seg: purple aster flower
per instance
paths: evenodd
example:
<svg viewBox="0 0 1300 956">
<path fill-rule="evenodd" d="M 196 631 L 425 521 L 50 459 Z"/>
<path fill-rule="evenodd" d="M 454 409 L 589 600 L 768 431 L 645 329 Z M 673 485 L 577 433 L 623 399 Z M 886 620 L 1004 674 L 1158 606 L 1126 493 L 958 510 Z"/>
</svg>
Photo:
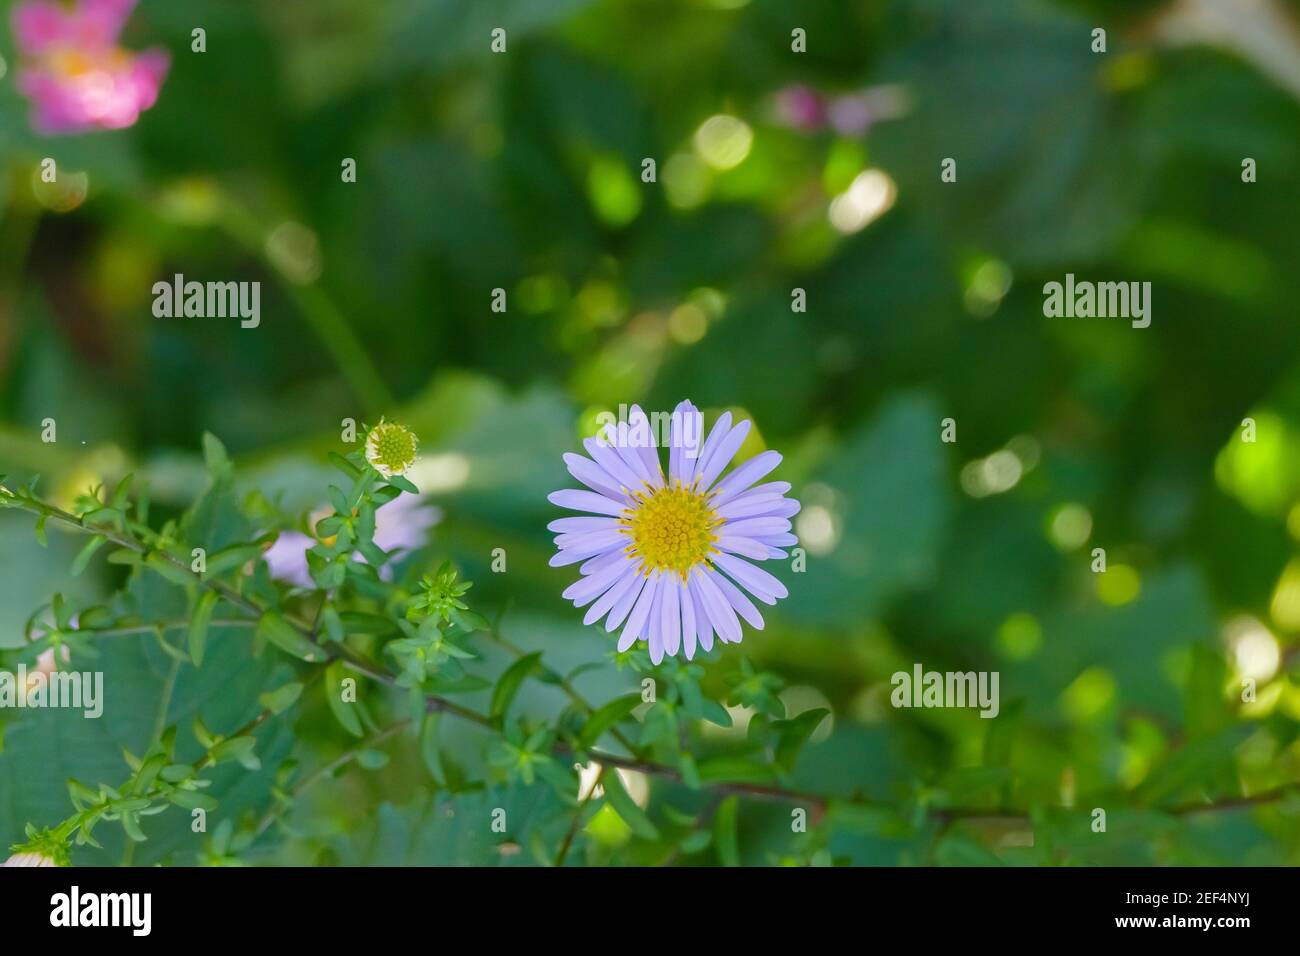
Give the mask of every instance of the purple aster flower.
<svg viewBox="0 0 1300 956">
<path fill-rule="evenodd" d="M 687 400 L 670 417 L 668 470 L 665 476 L 647 415 L 634 405 L 626 423 L 604 426 L 599 435 L 583 442 L 590 458 L 575 454 L 563 456 L 570 473 L 589 490 L 561 490 L 548 496 L 553 505 L 589 514 L 550 522 L 558 550 L 549 563 L 556 567 L 580 563 L 581 578 L 562 594 L 579 608 L 591 604 L 583 623 L 590 625 L 605 617 L 606 632 L 624 626 L 617 647 L 622 652 L 643 639 L 655 664 L 683 649 L 690 660 L 698 647 L 711 651 L 715 633 L 722 644 L 742 641 L 741 619 L 760 630 L 765 622 L 747 594 L 770 606 L 789 592 L 776 577 L 752 563 L 787 557 L 783 549 L 797 544 L 789 519 L 801 509 L 798 501 L 784 497 L 791 487 L 786 481 L 754 485 L 781 462 L 781 454 L 767 450 L 722 475 L 750 431 L 749 420 L 733 425 L 731 413 L 723 413 L 701 446 L 702 414 Z"/>
</svg>

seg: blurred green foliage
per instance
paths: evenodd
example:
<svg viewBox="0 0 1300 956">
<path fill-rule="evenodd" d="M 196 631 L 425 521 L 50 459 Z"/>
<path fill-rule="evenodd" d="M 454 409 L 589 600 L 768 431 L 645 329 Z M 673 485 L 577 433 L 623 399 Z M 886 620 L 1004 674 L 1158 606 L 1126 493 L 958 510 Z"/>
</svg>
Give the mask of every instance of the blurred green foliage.
<svg viewBox="0 0 1300 956">
<path fill-rule="evenodd" d="M 198 436 L 217 433 L 240 464 L 233 503 L 257 492 L 300 521 L 323 505 L 341 419 L 398 418 L 419 433 L 441 521 L 403 568 L 416 579 L 449 557 L 475 585 L 473 606 L 560 672 L 605 661 L 613 643 L 558 597 L 571 577 L 548 567 L 547 492 L 568 484 L 561 462 L 601 410 L 632 402 L 666 410 L 688 396 L 710 416 L 739 409 L 786 459 L 776 477 L 794 482 L 808 564 L 764 630 L 709 660 L 702 685 L 716 695 L 742 655 L 785 679 L 787 715 L 828 706 L 834 732 L 812 739 L 792 773 L 797 789 L 876 800 L 896 811 L 832 810 L 829 828 L 794 837 L 787 805 L 745 800 L 710 806 L 712 837 L 634 834 L 603 809 L 586 825 L 569 862 L 850 862 L 862 864 L 1297 864 L 1300 855 L 1300 714 L 1300 585 L 1279 587 L 1300 539 L 1300 338 L 1295 334 L 1300 183 L 1300 105 L 1248 51 L 1159 42 L 1174 6 L 1157 2 L 653 0 L 142 1 L 127 42 L 169 47 L 175 60 L 160 101 L 131 131 L 52 139 L 32 135 L 13 83 L 16 51 L 0 41 L 0 465 L 0 472 L 41 481 L 57 502 L 133 471 L 148 482 L 158 515 L 173 518 L 206 487 Z M 143 753 L 164 723 L 236 727 L 288 673 L 284 662 L 247 656 L 247 633 L 212 631 L 203 670 L 177 664 L 148 636 L 115 638 L 96 660 L 112 698 L 101 722 L 51 712 L 0 717 L 0 847 L 20 839 L 23 824 L 64 818 L 67 777 L 110 782 L 123 776 L 120 747 Z M 405 737 L 381 769 L 350 764 L 288 812 L 283 839 L 254 844 L 251 860 L 361 864 L 529 862 L 562 839 L 571 813 L 544 785 L 450 792 Z M 19 647 L 26 618 L 56 590 L 89 602 L 122 586 L 124 569 L 98 561 L 71 582 L 66 571 L 82 543 L 58 532 L 40 549 L 25 516 L 0 512 L 0 646 Z M 224 816 L 267 812 L 276 760 L 323 765 L 349 746 L 318 697 L 267 730 L 260 773 L 218 768 Z M 833 95 L 897 87 L 907 108 L 856 136 L 780 123 L 773 97 L 795 84 Z M 1041 287 L 1065 275 L 1153 283 L 1153 323 L 1043 318 Z M 889 676 L 918 662 L 931 670 L 1000 671 L 1002 712 L 891 709 Z M 262 281 L 262 323 L 152 317 L 150 287 L 172 277 Z M 224 861 L 229 827 L 196 849 L 179 814 L 128 860 Z M 733 169 L 711 167 L 696 131 L 717 113 L 744 120 L 753 142 Z M 827 210 L 878 169 L 896 191 L 846 232 Z M 484 770 L 480 731 L 444 722 L 444 746 L 470 777 Z M 524 716 L 552 720 L 565 702 L 556 687 L 525 681 L 514 706 Z M 603 667 L 576 679 L 596 703 L 636 690 L 632 674 Z M 84 201 L 33 177 L 44 156 L 88 178 Z M 187 613 L 162 581 L 126 598 L 156 618 Z M 925 806 L 1017 810 L 1022 824 L 924 815 Z M 662 828 L 682 786 L 653 779 L 648 808 Z M 506 806 L 510 839 L 455 822 Z M 1189 808 L 1283 789 L 1280 799 L 1195 813 Z M 506 27 L 509 52 L 492 55 L 488 34 Z M 188 52 L 193 27 L 207 29 L 207 53 Z M 1108 29 L 1108 52 L 1091 52 L 1093 27 Z M 792 28 L 807 30 L 808 53 L 791 53 Z M 957 158 L 957 182 L 939 181 L 943 158 Z M 1256 702 L 1241 702 L 1242 676 L 1257 679 Z M 509 554 L 508 573 L 491 573 L 492 549 Z M 1092 808 L 1107 810 L 1107 833 L 1091 831 Z M 40 441 L 43 419 L 57 420 L 58 442 Z M 96 861 L 124 860 L 120 835 Z M 641 182 L 643 158 L 657 160 L 657 182 Z M 791 312 L 793 288 L 806 290 L 807 313 Z M 1242 183 L 1244 158 L 1257 162 L 1258 183 Z M 356 159 L 357 182 L 341 182 L 343 159 Z M 491 311 L 494 288 L 507 290 L 508 311 Z"/>
</svg>

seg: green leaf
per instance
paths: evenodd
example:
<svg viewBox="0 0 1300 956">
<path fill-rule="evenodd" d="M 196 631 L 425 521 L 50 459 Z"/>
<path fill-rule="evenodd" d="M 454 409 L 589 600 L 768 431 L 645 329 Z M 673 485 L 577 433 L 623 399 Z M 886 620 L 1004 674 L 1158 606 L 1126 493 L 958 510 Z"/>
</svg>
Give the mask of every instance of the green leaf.
<svg viewBox="0 0 1300 956">
<path fill-rule="evenodd" d="M 593 746 L 603 733 L 628 715 L 643 702 L 639 694 L 630 694 L 609 702 L 597 709 L 588 720 L 579 736 L 579 747 L 586 748 Z"/>
<path fill-rule="evenodd" d="M 644 839 L 656 841 L 659 837 L 659 832 L 648 816 L 627 793 L 623 786 L 618 774 L 614 768 L 607 768 L 602 777 L 602 783 L 607 801 L 635 834 Z"/>
<path fill-rule="evenodd" d="M 329 707 L 334 716 L 347 732 L 358 738 L 364 736 L 359 713 L 359 703 L 344 702 L 342 682 L 345 676 L 345 664 L 341 661 L 335 661 L 326 669 L 325 680 L 325 693 Z"/>
<path fill-rule="evenodd" d="M 725 781 L 763 782 L 770 781 L 772 775 L 768 768 L 752 760 L 739 756 L 723 754 L 700 762 L 698 769 L 700 780 L 704 782 Z"/>
<path fill-rule="evenodd" d="M 37 519 L 35 526 L 35 536 L 39 544 L 43 547 L 48 547 L 48 541 L 46 531 L 46 524 L 48 516 L 42 513 Z"/>
<path fill-rule="evenodd" d="M 354 479 L 360 476 L 362 472 L 344 457 L 334 452 L 330 452 L 327 457 L 329 461 L 333 464 L 349 478 Z"/>
<path fill-rule="evenodd" d="M 217 800 L 198 791 L 183 789 L 173 790 L 166 798 L 175 805 L 189 810 L 200 809 L 210 812 L 216 809 L 219 805 Z"/>
<path fill-rule="evenodd" d="M 303 690 L 303 684 L 299 682 L 292 682 L 271 692 L 265 693 L 259 696 L 259 701 L 264 708 L 277 715 L 286 711 L 298 700 Z"/>
<path fill-rule="evenodd" d="M 541 652 L 534 652 L 518 659 L 504 672 L 494 688 L 490 709 L 491 716 L 498 718 L 504 717 L 511 703 L 525 680 L 540 667 Z"/>
<path fill-rule="evenodd" d="M 774 722 L 772 726 L 780 736 L 775 752 L 775 763 L 787 772 L 792 772 L 800 750 L 830 712 L 823 708 L 808 710 L 789 720 Z"/>
<path fill-rule="evenodd" d="M 127 474 L 117 484 L 109 500 L 110 507 L 121 511 L 127 503 L 130 490 L 133 479 L 133 474 Z"/>
<path fill-rule="evenodd" d="M 419 489 L 411 482 L 407 479 L 399 475 L 395 475 L 390 478 L 386 479 L 388 484 L 410 494 L 419 495 Z"/>
<path fill-rule="evenodd" d="M 197 601 L 190 621 L 187 644 L 191 660 L 196 668 L 201 667 L 205 650 L 209 625 L 213 610 L 219 595 L 213 591 L 204 591 Z"/>
<path fill-rule="evenodd" d="M 178 566 L 169 558 L 162 553 L 157 551 L 149 553 L 144 562 L 153 570 L 170 582 L 183 586 L 188 586 L 196 582 L 197 578 L 189 572 Z"/>
<path fill-rule="evenodd" d="M 213 759 L 217 764 L 234 759 L 250 769 L 256 769 L 260 764 L 255 755 L 256 739 L 251 736 L 245 735 L 226 740 L 219 743 L 209 751 Z"/>
<path fill-rule="evenodd" d="M 440 732 L 441 714 L 434 712 L 426 716 L 421 733 L 421 754 L 425 764 L 435 782 L 443 787 L 446 777 L 442 761 Z"/>
<path fill-rule="evenodd" d="M 207 556 L 205 563 L 206 568 L 205 577 L 213 577 L 231 569 L 241 567 L 249 561 L 259 557 L 262 553 L 262 547 L 258 544 L 248 544 L 228 547 Z"/>
<path fill-rule="evenodd" d="M 218 438 L 209 432 L 203 432 L 202 441 L 204 459 L 210 474 L 215 478 L 220 477 L 230 469 L 229 457 L 224 446 Z"/>
<path fill-rule="evenodd" d="M 308 639 L 290 624 L 277 612 L 269 611 L 264 613 L 257 626 L 257 637 L 267 641 L 293 656 L 308 662 L 317 662 L 325 660 L 326 654 L 322 648 Z"/>
<path fill-rule="evenodd" d="M 713 831 L 715 844 L 720 862 L 726 867 L 736 867 L 740 865 L 737 835 L 738 825 L 738 810 L 739 802 L 737 796 L 730 796 L 721 802 L 715 814 Z"/>
<path fill-rule="evenodd" d="M 383 751 L 375 749 L 364 749 L 357 752 L 354 758 L 359 765 L 365 769 L 370 770 L 375 770 L 380 769 L 389 763 L 389 755 Z"/>
<path fill-rule="evenodd" d="M 72 564 L 71 573 L 74 577 L 79 576 L 99 548 L 108 540 L 100 535 L 94 535 L 86 544 L 77 555 Z"/>
</svg>

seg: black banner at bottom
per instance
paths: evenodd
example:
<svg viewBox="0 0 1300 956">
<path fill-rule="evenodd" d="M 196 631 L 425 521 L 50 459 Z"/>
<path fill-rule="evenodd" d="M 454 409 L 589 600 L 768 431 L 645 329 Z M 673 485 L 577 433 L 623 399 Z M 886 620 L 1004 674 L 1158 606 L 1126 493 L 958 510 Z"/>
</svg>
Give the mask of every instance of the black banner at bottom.
<svg viewBox="0 0 1300 956">
<path fill-rule="evenodd" d="M 927 942 L 1049 929 L 1059 941 L 1100 936 L 1185 939 L 1194 934 L 1223 943 L 1294 928 L 1296 878 L 1291 869 L 747 869 L 560 869 L 109 869 L 0 868 L 0 915 L 5 941 L 16 951 L 27 936 L 95 935 L 129 943 L 136 940 L 235 942 L 275 939 L 374 942 L 393 926 L 486 928 L 493 936 L 543 942 L 556 921 L 580 916 L 586 931 L 678 924 L 681 917 L 733 939 L 795 920 L 813 940 L 836 930 L 899 932 L 923 927 Z"/>
</svg>

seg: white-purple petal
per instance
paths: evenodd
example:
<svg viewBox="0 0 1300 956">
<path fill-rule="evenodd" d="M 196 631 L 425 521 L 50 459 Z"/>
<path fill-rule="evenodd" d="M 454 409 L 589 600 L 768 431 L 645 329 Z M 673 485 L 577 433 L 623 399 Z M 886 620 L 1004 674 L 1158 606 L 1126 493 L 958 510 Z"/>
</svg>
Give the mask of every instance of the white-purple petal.
<svg viewBox="0 0 1300 956">
<path fill-rule="evenodd" d="M 661 487 L 665 485 L 662 469 L 657 450 L 656 439 L 647 416 L 638 405 L 632 405 L 629 415 L 629 443 L 640 458 L 646 471 L 650 474 L 652 487 Z"/>
<path fill-rule="evenodd" d="M 757 630 L 762 630 L 764 626 L 764 620 L 760 612 L 748 598 L 733 584 L 724 576 L 715 571 L 707 571 L 708 576 L 716 584 L 735 611 Z"/>
<path fill-rule="evenodd" d="M 547 526 L 549 531 L 568 534 L 607 530 L 616 530 L 619 526 L 619 519 L 612 517 L 569 517 L 553 520 Z"/>
<path fill-rule="evenodd" d="M 688 486 L 694 474 L 700 449 L 700 434 L 702 430 L 702 414 L 688 401 L 683 401 L 676 408 L 670 418 L 669 477 L 684 486 Z"/>
<path fill-rule="evenodd" d="M 548 496 L 548 500 L 555 505 L 571 510 L 588 512 L 616 517 L 621 516 L 628 506 L 596 492 L 572 489 L 566 489 L 554 492 Z"/>
<path fill-rule="evenodd" d="M 584 617 L 583 625 L 591 625 L 598 621 L 608 613 L 615 605 L 633 586 L 638 578 L 638 574 L 629 561 L 625 566 L 621 575 L 616 581 L 592 606 Z"/>
<path fill-rule="evenodd" d="M 634 572 L 633 585 L 618 598 L 606 621 L 606 631 L 611 632 L 621 625 L 627 617 L 642 592 L 647 581 L 647 577 L 639 572 Z"/>
<path fill-rule="evenodd" d="M 723 479 L 714 490 L 713 502 L 715 506 L 722 504 L 744 491 L 775 468 L 783 458 L 777 451 L 767 450 L 757 455 L 740 465 Z"/>
<path fill-rule="evenodd" d="M 780 581 L 769 573 L 739 558 L 721 552 L 714 555 L 715 564 L 753 595 L 769 605 L 775 604 L 777 598 L 785 598 L 789 593 Z"/>
<path fill-rule="evenodd" d="M 682 630 L 682 642 L 687 660 L 692 660 L 696 647 L 696 620 L 694 599 L 689 583 L 683 583 L 680 588 L 680 603 Z"/>
<path fill-rule="evenodd" d="M 616 548 L 604 552 L 586 561 L 579 569 L 581 574 L 585 576 L 595 573 L 613 564 L 624 563 L 631 563 L 631 559 L 625 552 L 624 548 Z"/>
<path fill-rule="evenodd" d="M 659 580 L 658 587 L 651 606 L 643 634 L 646 641 L 652 663 L 658 665 L 663 659 L 665 650 L 664 641 L 664 630 L 662 623 L 665 598 L 671 582 L 668 575 L 661 572 L 658 576 Z"/>
<path fill-rule="evenodd" d="M 638 479 L 638 487 L 644 486 L 655 487 L 654 476 L 648 468 L 635 447 L 630 444 L 628 424 L 624 422 L 616 426 L 611 424 L 605 426 L 603 433 L 607 442 L 626 466 Z"/>
<path fill-rule="evenodd" d="M 575 606 L 580 607 L 584 606 L 603 594 L 618 580 L 626 569 L 618 564 L 613 564 L 598 572 L 583 578 L 573 584 L 562 593 L 563 597 L 574 602 Z"/>
<path fill-rule="evenodd" d="M 663 590 L 661 624 L 663 650 L 670 656 L 675 656 L 680 649 L 681 637 L 681 602 L 680 581 L 676 574 L 667 574 Z"/>
<path fill-rule="evenodd" d="M 629 648 L 640 638 L 659 590 L 659 576 L 651 576 L 647 582 L 629 616 L 619 641 L 618 648 L 620 652 L 625 651 Z"/>
<path fill-rule="evenodd" d="M 702 602 L 717 633 L 724 643 L 735 643 L 741 640 L 741 628 L 735 612 L 717 586 L 706 574 L 697 568 L 695 577 Z"/>
<path fill-rule="evenodd" d="M 570 474 L 579 481 L 596 492 L 610 498 L 623 501 L 627 500 L 616 481 L 602 468 L 590 459 L 573 453 L 566 453 L 563 458 Z"/>
<path fill-rule="evenodd" d="M 782 502 L 790 500 L 778 495 L 752 495 L 747 493 L 733 499 L 722 506 L 714 508 L 718 515 L 726 519 L 735 520 L 742 518 L 764 515 L 779 507 Z"/>
<path fill-rule="evenodd" d="M 719 549 L 758 560 L 766 560 L 768 555 L 768 547 L 764 544 L 751 538 L 723 533 L 717 540 L 715 544 Z"/>
<path fill-rule="evenodd" d="M 746 420 L 736 425 L 725 437 L 712 452 L 707 461 L 701 462 L 696 474 L 698 491 L 709 491 L 713 483 L 731 461 L 747 436 L 752 423 Z"/>
<path fill-rule="evenodd" d="M 641 489 L 643 482 L 641 478 L 631 470 L 613 448 L 597 438 L 584 439 L 583 445 L 591 457 L 618 485 L 622 491 L 636 491 Z"/>
<path fill-rule="evenodd" d="M 713 628 L 698 587 L 695 574 L 693 572 L 688 581 L 688 586 L 695 612 L 696 628 L 699 644 L 705 652 L 711 651 L 713 644 Z"/>
<path fill-rule="evenodd" d="M 728 534 L 745 537 L 759 537 L 789 532 L 792 526 L 788 519 L 777 517 L 761 516 L 763 517 L 749 518 L 727 523 L 722 529 Z"/>
</svg>

